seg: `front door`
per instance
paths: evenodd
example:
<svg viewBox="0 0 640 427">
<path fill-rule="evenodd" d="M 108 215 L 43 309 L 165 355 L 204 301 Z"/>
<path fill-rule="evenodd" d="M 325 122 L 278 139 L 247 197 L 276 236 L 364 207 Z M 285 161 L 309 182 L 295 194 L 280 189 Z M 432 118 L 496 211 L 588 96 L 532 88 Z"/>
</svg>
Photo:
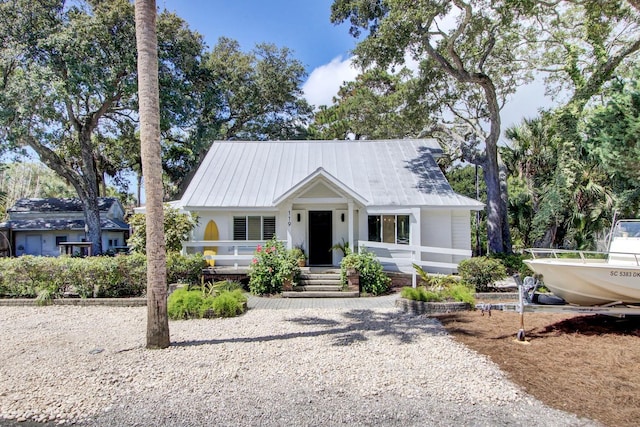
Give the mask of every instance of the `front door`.
<svg viewBox="0 0 640 427">
<path fill-rule="evenodd" d="M 332 211 L 309 211 L 309 265 L 332 265 L 333 255 L 331 250 L 332 244 Z"/>
<path fill-rule="evenodd" d="M 42 239 L 41 235 L 26 235 L 26 243 L 25 254 L 29 255 L 42 256 Z"/>
</svg>

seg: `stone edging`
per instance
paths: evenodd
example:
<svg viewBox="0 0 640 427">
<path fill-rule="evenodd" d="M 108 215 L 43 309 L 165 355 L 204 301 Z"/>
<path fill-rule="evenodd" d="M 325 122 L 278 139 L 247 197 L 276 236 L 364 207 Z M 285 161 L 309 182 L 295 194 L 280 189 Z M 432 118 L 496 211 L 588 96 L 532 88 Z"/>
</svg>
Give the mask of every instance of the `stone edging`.
<svg viewBox="0 0 640 427">
<path fill-rule="evenodd" d="M 146 306 L 147 300 L 145 296 L 141 298 L 68 298 L 54 299 L 50 301 L 50 305 L 63 306 L 99 306 L 122 307 L 139 307 Z M 0 299 L 0 306 L 38 306 L 36 299 L 17 298 L 15 299 Z"/>
<path fill-rule="evenodd" d="M 440 314 L 452 312 L 473 310 L 471 304 L 462 302 L 426 302 L 406 299 L 404 298 L 398 298 L 395 303 L 396 307 L 400 308 L 401 310 L 410 314 L 418 315 L 425 314 Z"/>
</svg>

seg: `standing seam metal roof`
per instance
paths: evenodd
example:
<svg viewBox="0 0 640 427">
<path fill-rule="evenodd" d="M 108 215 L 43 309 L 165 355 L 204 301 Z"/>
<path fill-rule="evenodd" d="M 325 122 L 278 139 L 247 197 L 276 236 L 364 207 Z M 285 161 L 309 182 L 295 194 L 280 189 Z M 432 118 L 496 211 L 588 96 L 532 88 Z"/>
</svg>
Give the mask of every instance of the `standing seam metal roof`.
<svg viewBox="0 0 640 427">
<path fill-rule="evenodd" d="M 336 179 L 367 200 L 369 206 L 423 206 L 479 208 L 483 206 L 480 202 L 457 194 L 452 189 L 435 161 L 442 152 L 436 140 L 424 139 L 420 140 L 349 141 L 218 141 L 213 143 L 207 155 L 194 176 L 183 196 L 182 203 L 186 208 L 268 208 L 275 207 L 274 201 L 321 168 Z"/>
</svg>

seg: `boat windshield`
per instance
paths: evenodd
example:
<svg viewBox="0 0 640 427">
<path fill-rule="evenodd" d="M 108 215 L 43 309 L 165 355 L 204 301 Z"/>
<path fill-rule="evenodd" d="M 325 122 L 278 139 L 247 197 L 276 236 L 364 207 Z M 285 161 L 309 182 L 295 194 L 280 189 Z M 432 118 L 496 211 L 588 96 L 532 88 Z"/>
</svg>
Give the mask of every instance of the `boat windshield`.
<svg viewBox="0 0 640 427">
<path fill-rule="evenodd" d="M 613 233 L 613 237 L 640 237 L 640 220 L 622 220 L 617 223 Z"/>
</svg>

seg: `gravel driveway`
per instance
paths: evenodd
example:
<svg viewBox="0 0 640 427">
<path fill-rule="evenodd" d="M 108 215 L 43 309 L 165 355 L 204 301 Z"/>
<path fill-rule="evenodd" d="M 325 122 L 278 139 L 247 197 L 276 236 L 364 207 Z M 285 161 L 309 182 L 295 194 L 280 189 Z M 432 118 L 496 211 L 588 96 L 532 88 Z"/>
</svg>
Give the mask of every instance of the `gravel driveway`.
<svg viewBox="0 0 640 427">
<path fill-rule="evenodd" d="M 256 425 L 273 426 L 366 425 L 401 426 L 589 426 L 598 424 L 546 407 L 521 391 L 491 362 L 454 341 L 434 319 L 406 315 L 393 308 L 339 309 L 324 308 L 264 310 L 254 309 L 237 318 L 170 322 L 172 346 L 165 350 L 144 350 L 146 308 L 81 307 L 55 306 L 51 307 L 0 307 L 0 423 L 21 420 L 103 426 L 169 426 Z"/>
</svg>

